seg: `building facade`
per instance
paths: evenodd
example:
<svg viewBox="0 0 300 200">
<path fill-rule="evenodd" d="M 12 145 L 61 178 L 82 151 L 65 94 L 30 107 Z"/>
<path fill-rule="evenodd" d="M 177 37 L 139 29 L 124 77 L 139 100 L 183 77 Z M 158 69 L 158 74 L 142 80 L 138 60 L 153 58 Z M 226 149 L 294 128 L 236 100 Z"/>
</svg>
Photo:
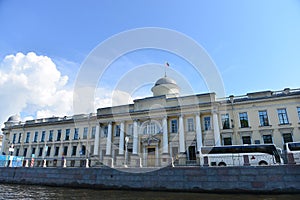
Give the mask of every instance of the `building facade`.
<svg viewBox="0 0 300 200">
<path fill-rule="evenodd" d="M 261 144 L 274 143 L 277 147 L 282 148 L 284 143 L 294 141 L 300 141 L 300 89 L 285 89 L 281 91 L 266 91 L 250 93 L 243 96 L 232 96 L 222 99 L 217 99 L 214 93 L 199 94 L 187 96 L 179 96 L 179 88 L 174 80 L 164 76 L 158 80 L 152 88 L 153 96 L 141 99 L 136 99 L 133 104 L 98 109 L 96 114 L 75 115 L 70 117 L 54 117 L 23 122 L 16 116 L 10 117 L 2 130 L 4 135 L 3 142 L 3 153 L 23 156 L 29 160 L 35 159 L 34 166 L 41 166 L 44 159 L 47 166 L 60 166 L 65 158 L 68 166 L 85 166 L 87 161 L 93 166 L 104 164 L 109 166 L 120 167 L 129 166 L 154 167 L 170 165 L 171 161 L 179 165 L 199 165 L 199 153 L 202 146 L 212 146 L 246 144 Z M 13 146 L 14 152 L 9 152 L 10 146 Z"/>
<path fill-rule="evenodd" d="M 2 147 L 3 135 L 0 135 L 0 152 L 2 152 Z"/>
</svg>

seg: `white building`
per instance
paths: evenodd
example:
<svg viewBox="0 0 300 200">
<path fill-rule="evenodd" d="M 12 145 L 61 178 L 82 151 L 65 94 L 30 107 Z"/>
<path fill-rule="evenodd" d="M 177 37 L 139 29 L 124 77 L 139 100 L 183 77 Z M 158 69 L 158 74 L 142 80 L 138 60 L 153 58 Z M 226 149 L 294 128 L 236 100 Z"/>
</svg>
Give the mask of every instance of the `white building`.
<svg viewBox="0 0 300 200">
<path fill-rule="evenodd" d="M 267 91 L 258 92 L 236 97 L 232 96 L 222 99 L 217 99 L 214 93 L 199 94 L 187 96 L 179 96 L 180 90 L 175 81 L 168 77 L 163 77 L 158 80 L 152 88 L 153 96 L 141 99 L 136 99 L 133 104 L 97 109 L 97 114 L 76 115 L 71 117 L 54 117 L 43 119 L 39 119 L 22 122 L 15 116 L 9 118 L 2 130 L 4 134 L 3 143 L 3 150 L 7 155 L 10 144 L 14 143 L 14 155 L 23 156 L 30 159 L 34 156 L 36 166 L 41 166 L 41 160 L 46 158 L 48 166 L 60 165 L 62 158 L 66 158 L 68 166 L 84 166 L 87 158 L 92 161 L 91 165 L 103 164 L 116 167 L 131 166 L 160 166 L 169 165 L 172 158 L 178 165 L 190 165 L 199 164 L 199 149 L 203 146 L 222 145 L 272 143 L 281 148 L 285 142 L 294 141 L 300 141 L 300 90 Z"/>
</svg>

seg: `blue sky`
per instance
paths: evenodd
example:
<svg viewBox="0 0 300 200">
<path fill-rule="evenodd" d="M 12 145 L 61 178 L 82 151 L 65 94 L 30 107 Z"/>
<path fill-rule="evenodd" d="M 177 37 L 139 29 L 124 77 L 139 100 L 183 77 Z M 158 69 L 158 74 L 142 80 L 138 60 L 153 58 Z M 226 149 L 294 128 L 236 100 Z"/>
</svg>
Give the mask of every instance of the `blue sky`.
<svg viewBox="0 0 300 200">
<path fill-rule="evenodd" d="M 215 63 L 223 81 L 226 95 L 241 95 L 251 92 L 265 90 L 280 90 L 287 87 L 294 88 L 300 88 L 300 1 L 294 0 L 243 0 L 179 1 L 169 0 L 161 1 L 157 0 L 147 1 L 134 0 L 130 1 L 93 1 L 89 0 L 85 1 L 67 0 L 63 1 L 53 0 L 42 1 L 34 0 L 23 1 L 11 0 L 0 0 L 0 61 L 4 60 L 7 55 L 15 55 L 20 52 L 25 55 L 29 52 L 33 52 L 39 56 L 47 56 L 54 62 L 58 71 L 64 76 L 68 76 L 68 82 L 64 84 L 62 90 L 71 90 L 81 64 L 95 47 L 105 40 L 114 35 L 130 29 L 146 27 L 158 27 L 170 29 L 180 32 L 193 39 L 205 49 Z M 163 63 L 167 61 L 171 64 L 171 68 L 182 74 L 192 87 L 195 93 L 208 92 L 201 77 L 195 76 L 191 67 L 185 60 L 169 52 L 148 49 L 130 53 L 123 56 L 114 62 L 103 80 L 103 86 L 110 88 L 123 74 L 137 66 L 147 63 Z M 27 115 L 36 116 L 36 111 L 44 106 L 39 104 L 27 102 L 18 110 L 14 110 L 10 112 L 20 112 L 23 116 Z M 135 96 L 143 95 L 144 90 Z M 152 85 L 148 83 L 147 90 Z M 7 95 L 3 91 L 0 95 Z M 51 110 L 53 105 L 48 105 Z M 163 76 L 163 67 L 161 72 Z"/>
</svg>

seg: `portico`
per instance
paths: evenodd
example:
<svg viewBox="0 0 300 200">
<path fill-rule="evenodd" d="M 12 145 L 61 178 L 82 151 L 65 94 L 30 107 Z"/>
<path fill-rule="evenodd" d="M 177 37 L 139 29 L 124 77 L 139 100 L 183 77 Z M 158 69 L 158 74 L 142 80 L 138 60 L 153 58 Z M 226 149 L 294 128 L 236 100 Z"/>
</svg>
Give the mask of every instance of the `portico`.
<svg viewBox="0 0 300 200">
<path fill-rule="evenodd" d="M 113 160 L 115 160 L 115 167 L 128 166 L 126 165 L 137 167 L 143 166 L 152 167 L 165 166 L 170 164 L 172 160 L 177 160 L 180 165 L 184 165 L 188 162 L 192 163 L 194 159 L 199 163 L 199 158 L 195 159 L 203 145 L 220 145 L 220 136 L 218 111 L 213 107 L 215 99 L 215 93 L 210 93 L 196 96 L 178 97 L 179 92 L 179 88 L 174 80 L 165 77 L 158 80 L 152 89 L 153 93 L 153 97 L 135 100 L 133 104 L 107 108 L 101 108 L 97 110 L 97 118 L 99 122 L 99 129 L 103 129 L 100 138 L 102 146 L 103 156 L 103 163 L 110 166 L 113 165 Z M 129 139 L 126 148 L 125 141 L 126 136 Z M 203 105 L 199 105 L 199 102 L 207 102 Z"/>
</svg>

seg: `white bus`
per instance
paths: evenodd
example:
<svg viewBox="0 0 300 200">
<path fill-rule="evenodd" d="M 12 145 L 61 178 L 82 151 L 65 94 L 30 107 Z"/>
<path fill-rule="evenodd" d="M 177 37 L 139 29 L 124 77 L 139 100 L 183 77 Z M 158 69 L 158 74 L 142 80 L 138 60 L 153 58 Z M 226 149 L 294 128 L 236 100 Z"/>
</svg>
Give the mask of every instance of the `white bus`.
<svg viewBox="0 0 300 200">
<path fill-rule="evenodd" d="M 288 154 L 293 154 L 294 160 L 296 164 L 300 164 L 300 142 L 289 142 L 284 144 L 284 148 L 283 149 L 286 157 L 286 159 Z"/>
<path fill-rule="evenodd" d="M 204 157 L 208 157 L 208 166 L 244 166 L 244 155 L 248 155 L 250 165 L 278 165 L 283 163 L 278 151 L 282 151 L 277 148 L 272 144 L 262 144 L 260 145 L 237 145 L 227 146 L 201 147 L 201 165 L 205 164 L 204 163 Z"/>
</svg>

